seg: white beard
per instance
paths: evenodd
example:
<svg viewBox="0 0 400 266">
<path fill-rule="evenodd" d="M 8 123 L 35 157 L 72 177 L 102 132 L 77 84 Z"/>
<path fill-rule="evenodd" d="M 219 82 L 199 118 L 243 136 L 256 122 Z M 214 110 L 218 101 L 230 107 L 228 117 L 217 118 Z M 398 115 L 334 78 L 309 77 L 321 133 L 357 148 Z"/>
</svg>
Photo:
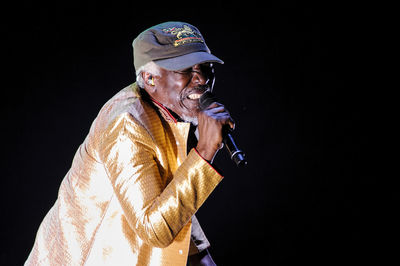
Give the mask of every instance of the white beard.
<svg viewBox="0 0 400 266">
<path fill-rule="evenodd" d="M 188 117 L 184 115 L 182 116 L 184 117 L 180 117 L 186 122 L 187 122 L 191 123 L 196 126 L 198 125 L 198 121 L 197 117 Z"/>
</svg>

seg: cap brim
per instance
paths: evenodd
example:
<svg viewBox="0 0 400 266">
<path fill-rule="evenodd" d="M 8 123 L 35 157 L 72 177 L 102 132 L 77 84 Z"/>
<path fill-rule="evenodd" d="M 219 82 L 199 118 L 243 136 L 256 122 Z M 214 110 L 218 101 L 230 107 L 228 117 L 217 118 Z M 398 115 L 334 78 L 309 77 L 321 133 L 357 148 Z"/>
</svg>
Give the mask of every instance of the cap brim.
<svg viewBox="0 0 400 266">
<path fill-rule="evenodd" d="M 215 56 L 209 53 L 205 52 L 193 52 L 195 53 L 191 53 L 176 57 L 166 59 L 154 60 L 155 63 L 161 67 L 168 70 L 176 71 L 186 69 L 191 67 L 197 64 L 200 64 L 208 62 L 213 62 L 223 64 L 224 62 Z"/>
</svg>

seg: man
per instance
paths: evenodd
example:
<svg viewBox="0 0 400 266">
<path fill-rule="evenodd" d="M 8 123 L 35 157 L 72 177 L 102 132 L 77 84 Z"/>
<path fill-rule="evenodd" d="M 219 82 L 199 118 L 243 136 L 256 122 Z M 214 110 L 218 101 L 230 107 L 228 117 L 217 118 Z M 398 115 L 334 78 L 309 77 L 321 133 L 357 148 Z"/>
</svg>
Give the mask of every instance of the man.
<svg viewBox="0 0 400 266">
<path fill-rule="evenodd" d="M 225 125 L 234 126 L 232 119 L 223 105 L 214 102 L 205 111 L 199 108 L 199 97 L 210 88 L 213 78 L 212 63 L 224 63 L 212 55 L 198 29 L 188 23 L 168 22 L 150 28 L 141 33 L 133 42 L 135 67 L 137 75 L 137 83 L 130 85 L 118 93 L 104 105 L 91 127 L 89 134 L 76 153 L 70 170 L 62 181 L 57 200 L 40 225 L 33 248 L 25 265 L 187 265 L 215 265 L 207 250 L 209 244 L 194 215 L 223 177 L 210 164 L 222 144 L 221 128 Z"/>
</svg>

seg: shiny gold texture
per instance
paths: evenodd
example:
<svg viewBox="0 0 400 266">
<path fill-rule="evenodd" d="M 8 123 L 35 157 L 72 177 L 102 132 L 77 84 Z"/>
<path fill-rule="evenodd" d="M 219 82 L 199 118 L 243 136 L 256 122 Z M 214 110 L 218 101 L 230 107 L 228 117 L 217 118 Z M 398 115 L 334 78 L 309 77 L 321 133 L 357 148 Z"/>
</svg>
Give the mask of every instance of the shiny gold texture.
<svg viewBox="0 0 400 266">
<path fill-rule="evenodd" d="M 163 118 L 154 106 L 141 97 L 136 84 L 132 84 L 118 93 L 104 105 L 91 127 L 89 134 L 76 153 L 71 167 L 61 183 L 57 200 L 42 222 L 37 233 L 34 245 L 25 265 L 186 265 L 192 225 L 191 218 L 218 184 L 223 178 L 193 149 L 186 155 L 186 142 L 190 124 Z"/>
</svg>

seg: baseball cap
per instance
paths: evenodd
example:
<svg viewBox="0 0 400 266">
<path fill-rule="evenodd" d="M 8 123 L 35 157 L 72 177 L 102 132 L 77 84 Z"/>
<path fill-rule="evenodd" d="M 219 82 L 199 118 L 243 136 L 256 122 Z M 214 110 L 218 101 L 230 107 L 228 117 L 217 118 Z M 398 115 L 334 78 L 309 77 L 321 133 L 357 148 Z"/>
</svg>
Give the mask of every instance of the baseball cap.
<svg viewBox="0 0 400 266">
<path fill-rule="evenodd" d="M 152 61 L 161 67 L 168 70 L 182 70 L 190 67 L 194 65 L 209 62 L 224 63 L 223 61 L 212 54 L 207 46 L 203 37 L 198 29 L 189 23 L 181 22 L 171 22 L 173 21 L 159 24 L 149 28 L 138 35 L 133 42 L 134 58 L 134 65 L 136 70 L 147 63 Z"/>
</svg>

